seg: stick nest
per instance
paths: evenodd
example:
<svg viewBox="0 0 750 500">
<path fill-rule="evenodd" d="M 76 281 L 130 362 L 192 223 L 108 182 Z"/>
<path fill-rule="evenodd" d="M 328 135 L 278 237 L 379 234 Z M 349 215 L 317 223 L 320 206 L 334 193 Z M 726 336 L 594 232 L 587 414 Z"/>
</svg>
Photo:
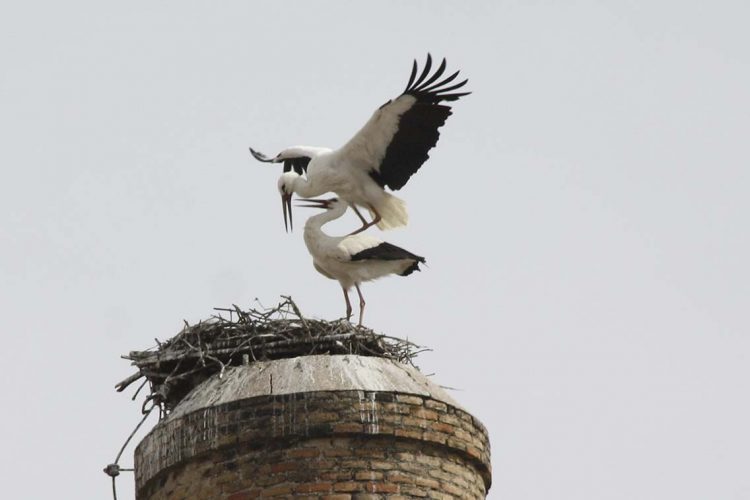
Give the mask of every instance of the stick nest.
<svg viewBox="0 0 750 500">
<path fill-rule="evenodd" d="M 133 351 L 122 357 L 138 367 L 138 372 L 116 385 L 116 390 L 121 391 L 137 380 L 145 378 L 135 395 L 148 383 L 151 391 L 143 405 L 143 411 L 149 402 L 160 407 L 162 416 L 166 414 L 194 388 L 204 380 L 217 373 L 222 376 L 227 366 L 234 366 L 254 362 L 318 354 L 351 354 L 381 357 L 412 365 L 416 355 L 426 350 L 408 341 L 379 334 L 367 328 L 355 326 L 344 320 L 330 321 L 305 318 L 291 297 L 282 296 L 282 301 L 276 307 L 244 310 L 235 305 L 231 308 L 215 308 L 216 313 L 208 319 L 193 325 L 187 323 L 177 335 L 163 343 L 156 339 L 157 347 L 144 351 Z"/>
</svg>

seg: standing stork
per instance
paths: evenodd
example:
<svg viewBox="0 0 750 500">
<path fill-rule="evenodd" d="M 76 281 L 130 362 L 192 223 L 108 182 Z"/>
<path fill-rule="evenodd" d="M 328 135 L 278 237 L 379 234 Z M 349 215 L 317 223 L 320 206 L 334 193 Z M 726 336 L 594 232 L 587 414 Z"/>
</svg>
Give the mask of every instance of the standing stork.
<svg viewBox="0 0 750 500">
<path fill-rule="evenodd" d="M 453 101 L 471 92 L 453 92 L 465 85 L 468 80 L 450 85 L 458 76 L 459 71 L 441 79 L 446 70 L 446 59 L 431 75 L 432 59 L 428 53 L 425 65 L 417 78 L 418 67 L 415 59 L 406 88 L 400 96 L 383 104 L 357 134 L 338 150 L 305 146 L 295 146 L 283 150 L 272 159 L 250 147 L 250 152 L 258 161 L 284 164 L 284 170 L 277 184 L 281 195 L 286 228 L 288 210 L 289 226 L 292 227 L 291 200 L 293 192 L 306 199 L 332 191 L 350 205 L 362 222 L 362 227 L 350 234 L 356 234 L 375 224 L 382 230 L 407 225 L 408 217 L 404 201 L 385 191 L 386 186 L 394 191 L 401 189 L 429 157 L 428 153 L 438 142 L 440 128 L 451 114 L 451 107 L 441 103 Z M 358 210 L 358 206 L 368 209 L 372 219 L 369 223 Z"/>
<path fill-rule="evenodd" d="M 326 209 L 326 212 L 310 217 L 304 226 L 304 240 L 309 252 L 312 256 L 315 269 L 328 278 L 339 281 L 345 297 L 347 321 L 351 318 L 352 308 L 348 294 L 352 286 L 356 288 L 360 301 L 359 324 L 361 327 L 365 303 L 360 287 L 361 282 L 374 280 L 392 274 L 407 276 L 415 271 L 419 271 L 419 263 L 425 263 L 425 259 L 399 247 L 364 234 L 350 235 L 343 237 L 334 237 L 326 235 L 322 229 L 323 225 L 341 217 L 347 209 L 347 204 L 336 198 L 326 200 L 310 199 L 301 200 L 309 204 L 300 206 Z"/>
</svg>

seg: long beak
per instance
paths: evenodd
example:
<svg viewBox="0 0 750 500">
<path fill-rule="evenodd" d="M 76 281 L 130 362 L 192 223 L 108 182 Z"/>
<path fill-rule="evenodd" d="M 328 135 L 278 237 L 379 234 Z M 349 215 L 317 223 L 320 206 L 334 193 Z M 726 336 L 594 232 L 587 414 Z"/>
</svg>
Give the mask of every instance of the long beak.
<svg viewBox="0 0 750 500">
<path fill-rule="evenodd" d="M 272 158 L 267 157 L 266 155 L 253 149 L 251 146 L 249 149 L 252 155 L 256 160 L 267 163 L 278 163 L 282 160 L 279 160 Z"/>
<path fill-rule="evenodd" d="M 297 200 L 308 204 L 297 204 L 296 206 L 300 207 L 313 208 L 318 208 L 327 209 L 329 206 L 329 200 L 313 199 L 300 199 Z"/>
<path fill-rule="evenodd" d="M 286 232 L 293 231 L 292 206 L 292 194 L 282 194 L 282 203 L 284 218 L 285 228 Z"/>
</svg>

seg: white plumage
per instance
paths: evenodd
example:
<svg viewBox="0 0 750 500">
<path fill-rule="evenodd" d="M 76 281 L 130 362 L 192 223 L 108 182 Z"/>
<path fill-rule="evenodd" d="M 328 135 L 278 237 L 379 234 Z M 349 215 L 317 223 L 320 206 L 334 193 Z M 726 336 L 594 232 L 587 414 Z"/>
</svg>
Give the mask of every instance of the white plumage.
<svg viewBox="0 0 750 500">
<path fill-rule="evenodd" d="M 304 228 L 304 241 L 312 257 L 315 269 L 328 278 L 339 281 L 343 291 L 346 303 L 346 317 L 350 320 L 352 309 L 347 292 L 354 286 L 360 298 L 359 323 L 361 326 L 365 304 L 359 285 L 363 282 L 377 279 L 392 274 L 406 276 L 419 269 L 419 263 L 424 263 L 425 259 L 401 248 L 365 234 L 350 235 L 343 237 L 329 236 L 322 231 L 323 225 L 340 217 L 346 212 L 347 204 L 341 200 L 335 198 L 327 200 L 303 200 L 309 203 L 308 207 L 325 208 L 326 212 L 308 218 Z"/>
<path fill-rule="evenodd" d="M 417 79 L 417 64 L 415 60 L 409 81 L 403 93 L 379 108 L 353 138 L 337 150 L 305 146 L 296 146 L 282 150 L 274 159 L 249 148 L 254 157 L 263 162 L 284 163 L 284 171 L 278 182 L 278 188 L 282 197 L 286 226 L 288 210 L 291 225 L 291 198 L 293 193 L 306 198 L 318 196 L 332 191 L 352 207 L 362 222 L 363 226 L 352 234 L 356 234 L 376 223 L 381 230 L 407 225 L 408 219 L 405 203 L 384 189 L 399 190 L 429 157 L 428 151 L 437 144 L 440 128 L 451 113 L 451 108 L 441 102 L 455 100 L 469 93 L 450 93 L 464 86 L 468 80 L 448 86 L 458 75 L 458 71 L 440 81 L 446 67 L 445 58 L 431 76 L 432 59 L 428 53 L 425 66 Z M 372 221 L 367 222 L 356 207 L 363 207 L 371 212 Z"/>
</svg>

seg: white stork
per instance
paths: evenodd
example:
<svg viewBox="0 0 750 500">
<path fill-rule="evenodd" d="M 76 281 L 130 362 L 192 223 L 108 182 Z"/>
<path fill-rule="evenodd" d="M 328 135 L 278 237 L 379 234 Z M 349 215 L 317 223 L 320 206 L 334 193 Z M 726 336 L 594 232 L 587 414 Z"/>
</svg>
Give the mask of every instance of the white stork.
<svg viewBox="0 0 750 500">
<path fill-rule="evenodd" d="M 343 291 L 346 303 L 346 316 L 348 321 L 351 317 L 352 309 L 348 294 L 352 286 L 356 288 L 360 301 L 359 323 L 361 327 L 365 303 L 360 287 L 361 282 L 374 280 L 392 274 L 406 276 L 419 269 L 419 263 L 425 263 L 425 258 L 414 254 L 396 246 L 364 234 L 350 235 L 342 237 L 334 237 L 326 235 L 321 226 L 342 216 L 347 208 L 347 204 L 336 198 L 326 200 L 310 199 L 301 200 L 310 204 L 301 206 L 326 209 L 326 212 L 310 217 L 304 226 L 304 240 L 309 252 L 312 256 L 315 269 L 328 278 L 338 280 Z"/>
<path fill-rule="evenodd" d="M 362 227 L 350 234 L 356 234 L 376 223 L 381 230 L 407 225 L 408 217 L 404 201 L 388 193 L 384 189 L 399 190 L 429 157 L 428 152 L 438 141 L 440 128 L 451 114 L 451 108 L 441 102 L 456 100 L 470 92 L 452 92 L 464 86 L 468 80 L 451 85 L 458 75 L 458 71 L 441 80 L 446 68 L 446 60 L 430 75 L 433 58 L 428 54 L 425 66 L 417 78 L 418 67 L 415 59 L 407 86 L 401 95 L 379 107 L 361 130 L 342 147 L 336 150 L 318 147 L 296 146 L 285 149 L 272 159 L 250 147 L 250 152 L 258 161 L 284 164 L 283 173 L 278 182 L 278 188 L 281 194 L 286 227 L 288 210 L 290 228 L 292 224 L 291 204 L 292 192 L 307 199 L 332 191 L 350 205 L 362 222 Z M 370 210 L 372 220 L 368 223 L 358 210 L 357 205 Z"/>
</svg>

